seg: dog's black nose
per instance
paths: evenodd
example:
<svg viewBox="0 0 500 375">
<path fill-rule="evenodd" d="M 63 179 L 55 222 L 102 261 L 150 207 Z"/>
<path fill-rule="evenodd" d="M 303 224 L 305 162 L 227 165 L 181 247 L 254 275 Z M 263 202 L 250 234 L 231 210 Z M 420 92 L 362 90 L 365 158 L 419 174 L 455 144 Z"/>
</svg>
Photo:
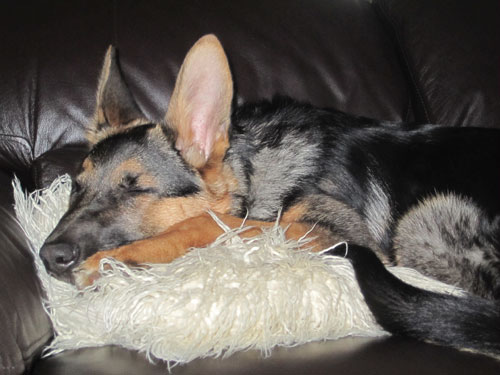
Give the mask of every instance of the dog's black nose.
<svg viewBox="0 0 500 375">
<path fill-rule="evenodd" d="M 40 249 L 40 256 L 47 270 L 56 277 L 62 274 L 75 266 L 76 261 L 79 256 L 79 251 L 77 246 L 72 245 L 65 243 L 47 243 Z"/>
</svg>

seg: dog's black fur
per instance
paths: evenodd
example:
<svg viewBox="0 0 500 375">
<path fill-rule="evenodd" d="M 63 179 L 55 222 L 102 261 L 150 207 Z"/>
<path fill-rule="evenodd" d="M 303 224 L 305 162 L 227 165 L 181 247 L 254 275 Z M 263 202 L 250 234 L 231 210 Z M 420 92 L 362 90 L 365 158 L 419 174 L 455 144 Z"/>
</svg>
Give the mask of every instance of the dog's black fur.
<svg viewBox="0 0 500 375">
<path fill-rule="evenodd" d="M 220 213 L 268 222 L 274 221 L 279 213 L 295 222 L 317 226 L 322 244 L 343 240 L 352 244 L 348 253 L 367 302 L 379 323 L 390 332 L 499 356 L 500 352 L 500 247 L 500 130 L 384 122 L 350 115 L 331 109 L 322 109 L 283 98 L 238 106 L 231 113 L 232 83 L 225 55 L 214 37 L 207 37 L 188 54 L 173 94 L 174 110 L 168 112 L 165 123 L 151 124 L 142 116 L 121 78 L 112 49 L 108 54 L 98 93 L 98 113 L 93 130 L 96 135 L 93 146 L 76 181 L 80 187 L 73 192 L 71 207 L 40 252 L 47 267 L 56 276 L 68 281 L 87 262 L 87 270 L 94 271 L 98 261 L 89 266 L 87 261 L 99 250 L 118 248 L 112 255 L 126 254 L 119 248 L 129 242 L 156 236 L 173 224 L 170 207 L 179 204 L 179 196 L 192 203 L 176 211 L 186 213 L 176 221 L 190 220 L 196 201 Z M 464 288 L 473 295 L 461 298 L 431 293 L 406 285 L 388 273 L 374 254 L 366 248 L 372 249 L 385 263 L 411 266 L 430 276 Z M 196 85 L 205 81 L 225 92 L 216 97 L 208 89 L 209 109 L 200 113 L 228 113 L 206 128 L 214 137 L 201 140 L 196 128 L 176 122 L 197 113 L 197 106 L 186 102 L 196 95 L 204 95 L 206 87 Z M 148 242 L 139 242 L 134 251 L 140 251 Z M 214 146 L 208 141 L 217 137 L 221 144 Z M 198 72 L 210 72 L 200 80 Z M 230 203 L 216 206 L 212 201 Z M 131 261 L 130 254 L 121 260 Z"/>
<path fill-rule="evenodd" d="M 300 188 L 284 196 L 283 203 L 292 205 L 303 199 L 307 200 L 308 211 L 302 220 L 320 224 L 335 233 L 340 233 L 352 243 L 367 244 L 389 263 L 410 266 L 430 276 L 461 287 L 483 299 L 474 296 L 463 298 L 440 295 L 408 286 L 387 272 L 376 257 L 363 247 L 351 246 L 347 256 L 352 262 L 365 299 L 380 324 L 390 332 L 452 346 L 485 352 L 495 355 L 500 354 L 500 304 L 496 302 L 500 297 L 500 131 L 496 129 L 452 128 L 444 126 L 389 123 L 353 116 L 332 109 L 320 109 L 279 98 L 271 103 L 251 104 L 236 111 L 233 123 L 244 129 L 241 134 L 263 134 L 256 142 L 263 147 L 279 147 L 290 134 L 299 139 L 307 139 L 308 145 L 316 145 L 311 153 L 317 156 L 311 164 Z M 359 215 L 367 230 L 364 235 L 358 226 L 354 232 L 352 222 L 335 220 L 336 215 L 354 217 L 342 208 L 332 208 L 334 200 L 343 203 Z M 273 121 L 279 122 L 281 126 L 266 126 Z M 249 127 L 266 127 L 257 131 Z"/>
</svg>

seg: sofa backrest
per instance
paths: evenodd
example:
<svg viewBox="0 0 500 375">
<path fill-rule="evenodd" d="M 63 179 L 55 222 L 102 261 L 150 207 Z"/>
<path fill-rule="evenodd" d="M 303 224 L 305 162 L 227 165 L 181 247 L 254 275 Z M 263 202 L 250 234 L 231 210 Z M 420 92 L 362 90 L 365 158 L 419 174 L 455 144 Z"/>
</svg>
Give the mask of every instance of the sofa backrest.
<svg viewBox="0 0 500 375">
<path fill-rule="evenodd" d="M 223 43 L 231 62 L 238 94 L 244 100 L 269 98 L 276 94 L 284 94 L 322 106 L 333 106 L 350 112 L 379 118 L 397 120 L 409 117 L 409 97 L 405 78 L 399 64 L 394 46 L 369 3 L 364 0 L 308 1 L 291 0 L 191 1 L 76 0 L 69 2 L 9 2 L 0 15 L 1 54 L 0 65 L 0 105 L 2 109 L 0 120 L 0 161 L 16 169 L 28 168 L 47 152 L 84 142 L 86 124 L 93 113 L 98 76 L 106 49 L 111 43 L 117 47 L 124 76 L 143 112 L 152 119 L 160 119 L 165 112 L 176 74 L 188 48 L 203 34 L 215 33 Z"/>
<path fill-rule="evenodd" d="M 413 105 L 417 120 L 421 122 L 460 126 L 500 127 L 500 2 L 496 0 L 376 0 L 375 4 L 382 21 L 386 23 L 396 42 L 397 48 L 410 84 L 413 98 Z"/>
<path fill-rule="evenodd" d="M 329 106 L 352 113 L 381 119 L 441 123 L 453 125 L 473 124 L 492 127 L 499 123 L 500 109 L 498 54 L 500 50 L 499 33 L 495 33 L 498 0 L 467 1 L 463 0 L 376 0 L 372 3 L 365 0 L 283 0 L 145 1 L 123 0 L 76 0 L 70 1 L 4 2 L 0 16 L 0 166 L 42 184 L 68 168 L 68 147 L 85 143 L 85 130 L 94 108 L 97 81 L 106 48 L 112 43 L 118 48 L 123 74 L 142 111 L 153 120 L 161 119 L 166 109 L 177 71 L 188 48 L 203 34 L 214 33 L 220 38 L 230 59 L 238 94 L 241 100 L 253 100 L 283 94 L 321 106 Z"/>
</svg>

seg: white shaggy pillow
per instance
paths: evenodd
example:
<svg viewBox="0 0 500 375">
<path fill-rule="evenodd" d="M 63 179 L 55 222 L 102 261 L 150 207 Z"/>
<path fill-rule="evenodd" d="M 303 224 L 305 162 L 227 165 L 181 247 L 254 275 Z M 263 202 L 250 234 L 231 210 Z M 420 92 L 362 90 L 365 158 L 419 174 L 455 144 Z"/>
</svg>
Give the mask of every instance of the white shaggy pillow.
<svg viewBox="0 0 500 375">
<path fill-rule="evenodd" d="M 102 276 L 92 288 L 79 292 L 74 286 L 58 281 L 47 274 L 38 255 L 39 249 L 66 209 L 72 180 L 66 175 L 57 179 L 49 188 L 26 195 L 22 190 L 18 181 L 14 181 L 15 207 L 19 222 L 30 241 L 40 279 L 46 292 L 45 307 L 53 322 L 56 337 L 44 353 L 51 355 L 68 349 L 115 344 L 145 352 L 150 359 L 155 358 L 166 360 L 173 364 L 187 362 L 198 357 L 228 355 L 236 351 L 254 348 L 268 354 L 275 345 L 291 346 L 315 340 L 334 339 L 350 335 L 377 336 L 386 334 L 375 322 L 362 297 L 349 262 L 343 258 L 321 255 L 298 250 L 299 244 L 285 239 L 283 230 L 278 226 L 255 238 L 243 239 L 238 236 L 238 231 L 229 231 L 208 248 L 191 250 L 188 254 L 169 264 L 153 265 L 148 269 L 129 268 L 120 262 L 105 260 L 101 263 Z M 455 288 L 427 279 L 415 271 L 396 267 L 391 271 L 410 283 L 438 291 L 457 292 Z M 111 266 L 110 270 L 102 270 L 103 262 Z"/>
</svg>

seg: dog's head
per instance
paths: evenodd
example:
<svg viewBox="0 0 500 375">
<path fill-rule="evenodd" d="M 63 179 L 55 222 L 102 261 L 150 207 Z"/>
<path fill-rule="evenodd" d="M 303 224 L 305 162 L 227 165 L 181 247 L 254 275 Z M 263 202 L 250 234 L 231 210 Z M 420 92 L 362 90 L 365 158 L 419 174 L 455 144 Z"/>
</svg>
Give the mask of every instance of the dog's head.
<svg viewBox="0 0 500 375">
<path fill-rule="evenodd" d="M 122 77 L 113 47 L 107 52 L 98 87 L 96 112 L 88 137 L 92 147 L 82 164 L 78 176 L 74 179 L 69 208 L 42 248 L 40 254 L 48 271 L 62 280 L 72 281 L 72 271 L 86 258 L 98 251 L 114 248 L 133 241 L 156 235 L 175 223 L 199 214 L 209 208 L 222 212 L 230 210 L 229 194 L 234 182 L 223 164 L 223 158 L 229 143 L 228 139 L 233 95 L 233 85 L 227 59 L 216 36 L 208 35 L 199 40 L 188 53 L 180 70 L 164 121 L 159 124 L 151 123 L 144 118 Z"/>
</svg>

